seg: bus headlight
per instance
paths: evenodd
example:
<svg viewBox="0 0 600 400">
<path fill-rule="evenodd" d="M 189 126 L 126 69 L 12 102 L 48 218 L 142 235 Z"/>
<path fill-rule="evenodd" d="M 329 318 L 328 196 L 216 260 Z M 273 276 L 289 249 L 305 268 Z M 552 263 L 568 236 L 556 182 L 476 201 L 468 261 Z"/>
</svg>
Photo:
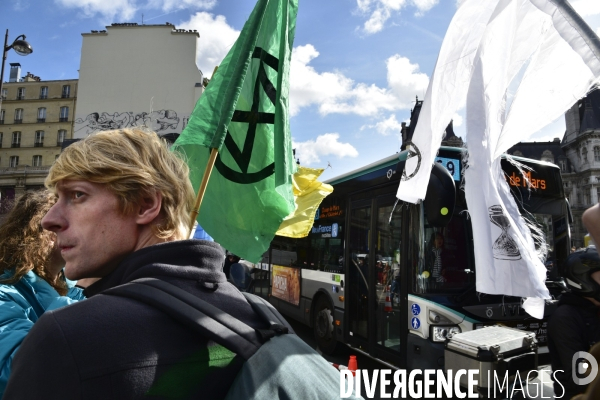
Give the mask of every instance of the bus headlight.
<svg viewBox="0 0 600 400">
<path fill-rule="evenodd" d="M 460 327 L 456 325 L 444 325 L 446 326 L 438 325 L 430 325 L 430 339 L 434 342 L 444 342 L 448 339 L 452 337 L 453 334 L 461 333 Z"/>
</svg>

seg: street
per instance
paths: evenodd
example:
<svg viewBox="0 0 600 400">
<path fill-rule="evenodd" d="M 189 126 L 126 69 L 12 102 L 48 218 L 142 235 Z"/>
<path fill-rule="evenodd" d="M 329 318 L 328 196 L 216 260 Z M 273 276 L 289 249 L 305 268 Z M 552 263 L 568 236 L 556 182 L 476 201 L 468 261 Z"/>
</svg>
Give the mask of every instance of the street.
<svg viewBox="0 0 600 400">
<path fill-rule="evenodd" d="M 327 355 L 322 355 L 326 360 L 333 363 L 347 366 L 350 355 L 357 355 L 357 365 L 359 369 L 368 371 L 371 377 L 374 369 L 387 369 L 387 366 L 359 353 L 354 352 L 348 347 L 344 345 L 339 345 L 335 354 L 331 356 Z M 320 353 L 311 328 L 288 317 L 288 320 L 298 336 L 304 340 L 307 344 L 316 349 Z M 361 392 L 362 397 L 366 399 L 381 399 L 379 384 L 377 384 L 375 389 L 374 396 L 367 396 L 363 385 Z M 393 386 L 389 386 L 387 391 L 390 391 Z"/>
</svg>

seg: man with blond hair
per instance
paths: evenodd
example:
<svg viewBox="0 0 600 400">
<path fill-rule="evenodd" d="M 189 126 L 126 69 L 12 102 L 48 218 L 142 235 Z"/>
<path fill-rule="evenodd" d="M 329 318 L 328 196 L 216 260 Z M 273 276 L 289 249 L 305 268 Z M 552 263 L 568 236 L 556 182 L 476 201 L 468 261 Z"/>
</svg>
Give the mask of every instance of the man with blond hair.
<svg viewBox="0 0 600 400">
<path fill-rule="evenodd" d="M 57 201 L 42 221 L 43 227 L 56 233 L 59 247 L 66 263 L 65 274 L 69 279 L 101 278 L 84 291 L 88 299 L 71 307 L 46 313 L 36 324 L 14 358 L 12 374 L 4 399 L 103 399 L 116 398 L 135 399 L 144 397 L 171 398 L 223 398 L 242 365 L 242 360 L 230 351 L 199 335 L 158 309 L 137 300 L 103 294 L 107 290 L 141 278 L 156 278 L 174 285 L 207 302 L 256 329 L 266 328 L 261 318 L 256 315 L 241 293 L 227 282 L 222 270 L 224 255 L 220 245 L 208 241 L 186 240 L 194 198 L 186 164 L 152 132 L 127 129 L 101 132 L 83 139 L 64 150 L 51 169 L 45 183 L 57 195 Z"/>
</svg>

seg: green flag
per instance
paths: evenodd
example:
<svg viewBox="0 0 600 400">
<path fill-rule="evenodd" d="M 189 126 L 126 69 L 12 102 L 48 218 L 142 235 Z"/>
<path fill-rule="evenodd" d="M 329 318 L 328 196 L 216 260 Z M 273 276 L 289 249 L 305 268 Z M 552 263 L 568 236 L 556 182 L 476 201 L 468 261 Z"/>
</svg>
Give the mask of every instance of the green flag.
<svg viewBox="0 0 600 400">
<path fill-rule="evenodd" d="M 197 220 L 204 230 L 228 250 L 255 263 L 267 249 L 284 218 L 294 211 L 294 200 L 291 183 L 296 167 L 292 153 L 289 126 L 289 72 L 297 9 L 297 0 L 258 0 L 238 39 L 221 64 L 197 104 L 186 127 L 174 145 L 174 149 L 186 155 L 190 169 L 190 178 L 197 192 L 205 170 L 212 147 L 219 150 Z"/>
</svg>

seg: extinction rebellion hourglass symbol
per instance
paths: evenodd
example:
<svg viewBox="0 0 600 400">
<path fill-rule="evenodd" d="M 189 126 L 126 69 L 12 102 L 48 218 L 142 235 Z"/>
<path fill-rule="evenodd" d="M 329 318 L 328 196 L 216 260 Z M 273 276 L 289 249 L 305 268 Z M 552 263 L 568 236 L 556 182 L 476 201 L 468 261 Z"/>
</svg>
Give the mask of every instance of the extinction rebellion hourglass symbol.
<svg viewBox="0 0 600 400">
<path fill-rule="evenodd" d="M 503 231 L 493 244 L 493 257 L 497 259 L 508 260 L 519 260 L 521 257 L 517 243 L 508 234 L 509 220 L 505 214 L 503 208 L 499 205 L 495 205 L 488 208 L 491 222 L 498 226 Z"/>
</svg>

